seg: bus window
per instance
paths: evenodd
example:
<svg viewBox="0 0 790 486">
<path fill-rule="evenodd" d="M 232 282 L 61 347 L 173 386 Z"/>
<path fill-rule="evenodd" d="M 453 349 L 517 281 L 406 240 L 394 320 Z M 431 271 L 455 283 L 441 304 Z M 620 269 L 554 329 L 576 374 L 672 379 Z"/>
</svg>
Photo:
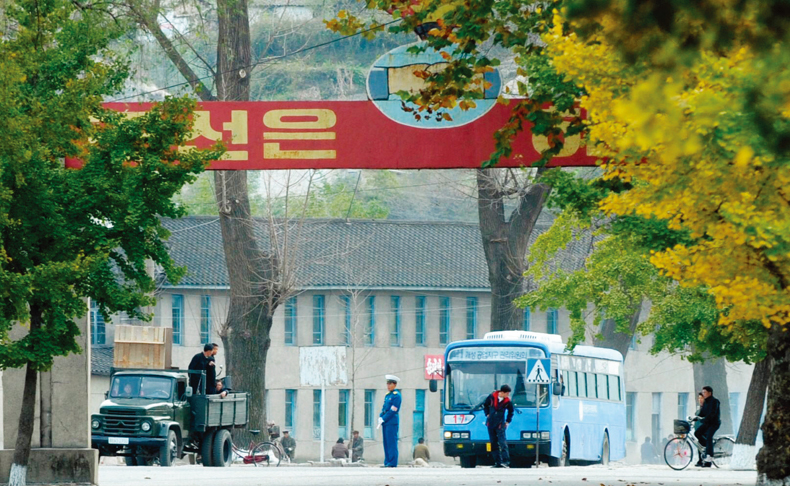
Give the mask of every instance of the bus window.
<svg viewBox="0 0 790 486">
<path fill-rule="evenodd" d="M 608 375 L 609 385 L 609 399 L 616 401 L 621 401 L 620 389 L 619 380 L 619 376 L 613 375 Z"/>
<path fill-rule="evenodd" d="M 526 363 L 522 361 L 509 362 L 505 361 L 483 362 L 462 362 L 448 363 L 449 373 L 447 380 L 447 393 L 445 407 L 449 410 L 469 410 L 481 406 L 488 395 L 505 384 L 510 385 L 513 391 L 510 397 L 515 407 L 535 407 L 537 402 L 536 395 L 536 386 L 526 383 L 525 367 Z M 541 406 L 547 406 L 549 402 L 548 385 L 540 385 L 540 399 Z"/>
<path fill-rule="evenodd" d="M 579 387 L 576 382 L 576 372 L 571 370 L 571 376 L 568 382 L 568 387 L 570 396 L 575 397 L 579 397 Z"/>
<path fill-rule="evenodd" d="M 608 398 L 607 387 L 608 387 L 606 375 L 600 374 L 596 374 L 597 394 L 597 398 L 607 400 Z"/>
<path fill-rule="evenodd" d="M 586 373 L 587 383 L 587 398 L 597 398 L 596 388 L 595 375 L 594 373 Z"/>
<path fill-rule="evenodd" d="M 564 392 L 564 396 L 572 396 L 570 393 L 570 372 L 566 370 L 567 371 L 563 371 L 563 384 L 565 388 Z"/>
<path fill-rule="evenodd" d="M 578 396 L 582 398 L 586 398 L 587 396 L 586 377 L 586 373 L 582 372 L 578 372 Z"/>
</svg>

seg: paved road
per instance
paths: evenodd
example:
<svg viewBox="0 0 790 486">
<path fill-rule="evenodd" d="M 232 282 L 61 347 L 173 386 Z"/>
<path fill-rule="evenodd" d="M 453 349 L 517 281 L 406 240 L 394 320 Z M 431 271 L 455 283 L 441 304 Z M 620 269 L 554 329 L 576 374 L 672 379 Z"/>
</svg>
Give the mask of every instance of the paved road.
<svg viewBox="0 0 790 486">
<path fill-rule="evenodd" d="M 400 467 L 396 469 L 376 468 L 300 467 L 261 468 L 234 465 L 230 468 L 204 468 L 200 466 L 179 466 L 170 468 L 146 467 L 101 466 L 99 472 L 100 486 L 174 486 L 178 485 L 211 486 L 234 485 L 242 486 L 265 485 L 290 486 L 441 486 L 445 485 L 472 486 L 521 486 L 525 485 L 552 486 L 640 486 L 644 485 L 667 486 L 753 486 L 756 481 L 756 473 L 724 470 L 696 469 L 690 468 L 684 471 L 674 471 L 664 466 L 592 466 L 584 467 L 494 470 L 490 468 L 462 469 L 458 467 L 432 468 Z"/>
</svg>

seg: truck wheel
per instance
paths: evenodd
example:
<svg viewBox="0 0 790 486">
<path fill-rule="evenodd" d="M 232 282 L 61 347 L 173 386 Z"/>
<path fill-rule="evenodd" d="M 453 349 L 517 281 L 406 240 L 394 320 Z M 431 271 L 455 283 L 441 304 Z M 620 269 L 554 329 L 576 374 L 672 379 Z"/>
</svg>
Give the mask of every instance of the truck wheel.
<svg viewBox="0 0 790 486">
<path fill-rule="evenodd" d="M 178 454 L 178 440 L 175 431 L 171 429 L 168 431 L 166 443 L 160 447 L 159 454 L 159 462 L 161 467 L 171 467 Z"/>
<path fill-rule="evenodd" d="M 205 467 L 213 467 L 212 454 L 212 447 L 215 434 L 215 431 L 211 431 L 204 434 L 200 447 L 202 459 L 202 465 Z"/>
<path fill-rule="evenodd" d="M 229 467 L 232 463 L 232 455 L 233 457 L 231 435 L 227 429 L 221 429 L 216 432 L 213 443 L 212 450 L 212 462 L 215 467 Z"/>
<path fill-rule="evenodd" d="M 460 464 L 462 468 L 474 468 L 476 467 L 477 457 L 475 456 L 461 456 L 459 457 L 460 461 Z"/>
</svg>

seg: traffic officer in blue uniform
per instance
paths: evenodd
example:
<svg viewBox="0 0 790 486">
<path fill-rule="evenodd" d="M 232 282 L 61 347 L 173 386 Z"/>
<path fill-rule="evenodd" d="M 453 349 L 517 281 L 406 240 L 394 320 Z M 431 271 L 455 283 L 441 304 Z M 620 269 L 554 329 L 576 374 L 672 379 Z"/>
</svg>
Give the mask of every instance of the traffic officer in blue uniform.
<svg viewBox="0 0 790 486">
<path fill-rule="evenodd" d="M 399 377 L 392 375 L 385 375 L 387 382 L 387 388 L 389 393 L 385 396 L 381 413 L 379 419 L 379 426 L 383 429 L 382 433 L 384 450 L 385 456 L 384 467 L 397 467 L 398 461 L 398 442 L 399 420 L 399 413 L 402 401 L 402 395 L 396 388 L 399 381 Z"/>
</svg>

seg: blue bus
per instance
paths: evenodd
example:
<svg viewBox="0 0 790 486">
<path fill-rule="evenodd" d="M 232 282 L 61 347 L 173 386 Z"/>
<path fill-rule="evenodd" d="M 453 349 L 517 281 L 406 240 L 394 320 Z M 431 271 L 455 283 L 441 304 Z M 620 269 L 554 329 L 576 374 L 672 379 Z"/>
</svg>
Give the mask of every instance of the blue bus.
<svg viewBox="0 0 790 486">
<path fill-rule="evenodd" d="M 479 464 L 493 464 L 483 408 L 483 403 L 487 396 L 506 383 L 512 388 L 511 396 L 515 409 L 514 419 L 506 431 L 512 467 L 532 467 L 539 453 L 540 461 L 555 466 L 566 466 L 573 462 L 577 464 L 604 463 L 625 458 L 626 414 L 622 355 L 616 350 L 579 345 L 569 354 L 559 335 L 522 331 L 489 332 L 481 339 L 453 342 L 446 347 L 442 409 L 444 455 L 459 458 L 462 468 L 472 468 Z M 548 364 L 549 384 L 535 384 L 528 382 L 528 364 L 538 361 Z"/>
</svg>

